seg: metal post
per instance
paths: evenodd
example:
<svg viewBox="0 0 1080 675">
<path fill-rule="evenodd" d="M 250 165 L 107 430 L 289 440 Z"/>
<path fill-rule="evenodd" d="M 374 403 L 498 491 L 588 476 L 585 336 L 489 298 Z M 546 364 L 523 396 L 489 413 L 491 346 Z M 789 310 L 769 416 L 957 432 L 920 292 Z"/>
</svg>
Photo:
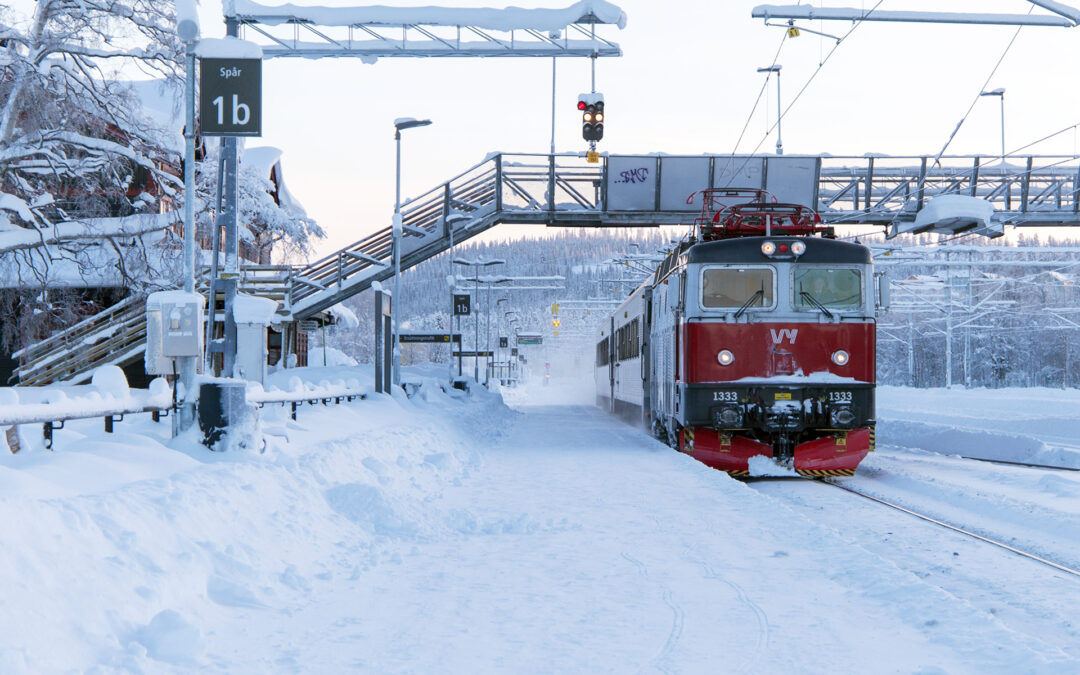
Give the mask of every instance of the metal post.
<svg viewBox="0 0 1080 675">
<path fill-rule="evenodd" d="M 964 348 L 963 355 L 964 387 L 970 389 L 972 384 L 971 379 L 971 326 L 973 310 L 973 273 L 974 267 L 970 264 L 968 268 L 967 293 L 967 302 L 966 313 L 969 314 L 964 331 Z M 969 254 L 969 262 L 974 256 L 973 252 Z"/>
<path fill-rule="evenodd" d="M 237 291 L 239 273 L 238 200 L 238 145 L 236 136 L 226 136 L 224 140 L 223 147 L 225 158 L 223 221 L 226 231 L 225 261 L 222 283 L 225 298 L 223 372 L 223 377 L 233 377 L 237 351 L 237 341 L 236 326 L 232 310 Z M 227 36 L 239 37 L 238 22 L 235 17 L 226 17 Z"/>
<path fill-rule="evenodd" d="M 950 388 L 952 384 L 952 343 L 953 321 L 953 311 L 951 267 L 948 263 L 950 254 L 946 251 L 946 283 L 945 292 L 946 314 L 946 363 L 945 384 L 946 388 Z"/>
<path fill-rule="evenodd" d="M 381 291 L 375 291 L 374 296 L 374 359 L 374 369 L 375 393 L 385 393 L 382 386 L 383 382 L 383 352 L 387 347 L 383 342 L 383 328 L 384 324 L 383 309 L 383 303 L 384 293 Z"/>
<path fill-rule="evenodd" d="M 1001 163 L 1004 167 L 1005 161 L 1005 125 L 1004 102 L 1004 91 L 1001 92 L 1000 99 L 1001 123 Z"/>
<path fill-rule="evenodd" d="M 185 100 L 186 117 L 185 126 L 185 165 L 184 180 L 185 186 L 184 209 L 184 292 L 194 293 L 195 259 L 194 248 L 195 244 L 194 233 L 195 229 L 194 214 L 195 189 L 194 185 L 195 157 L 195 42 L 191 41 L 186 44 L 186 67 Z M 180 357 L 180 379 L 184 386 L 185 398 L 179 417 L 179 431 L 185 430 L 190 427 L 194 420 L 194 399 L 192 395 L 194 389 L 196 366 L 196 356 Z"/>
<path fill-rule="evenodd" d="M 454 223 L 444 216 L 444 221 L 447 227 L 447 231 L 449 239 L 448 258 L 449 263 L 451 308 L 447 327 L 450 332 L 449 377 L 451 383 L 454 379 L 454 361 L 453 357 L 454 345 L 454 322 L 456 306 L 454 299 L 456 287 L 455 279 L 456 277 L 453 260 L 453 229 Z M 448 206 L 450 201 L 449 185 L 447 185 L 445 199 Z M 459 377 L 460 375 L 460 348 L 459 346 Z"/>
<path fill-rule="evenodd" d="M 487 298 L 485 303 L 487 308 L 486 331 L 485 352 L 491 352 L 491 342 L 490 319 L 493 312 L 490 299 L 492 284 L 489 280 L 487 287 Z M 489 387 L 490 383 L 490 356 L 485 356 L 485 387 Z"/>
<path fill-rule="evenodd" d="M 400 246 L 403 233 L 400 218 L 400 173 L 401 151 L 401 136 L 400 129 L 395 126 L 396 157 L 395 168 L 395 195 L 394 218 L 392 230 L 392 244 L 394 268 L 394 285 L 393 296 L 395 301 L 399 298 L 400 280 Z M 398 342 L 398 326 L 397 313 L 393 312 L 391 316 L 392 327 L 393 375 L 393 384 L 400 384 L 400 350 Z"/>
<path fill-rule="evenodd" d="M 783 154 L 783 149 L 781 137 L 781 121 L 782 117 L 781 94 L 781 90 L 780 79 L 781 71 L 776 69 L 777 83 L 777 112 L 777 141 L 776 148 L 778 156 Z"/>
<path fill-rule="evenodd" d="M 908 338 L 908 349 L 907 362 L 909 377 L 908 385 L 915 388 L 914 346 L 913 311 L 909 311 Z"/>
<path fill-rule="evenodd" d="M 474 269 L 474 301 L 477 306 L 474 311 L 474 381 L 479 385 L 478 369 L 479 355 L 478 357 L 479 347 L 479 289 L 479 271 L 480 267 L 478 264 Z"/>
<path fill-rule="evenodd" d="M 556 113 L 556 65 L 557 59 L 552 56 L 552 104 L 551 127 L 550 152 L 553 156 L 555 153 L 555 135 Z"/>
</svg>

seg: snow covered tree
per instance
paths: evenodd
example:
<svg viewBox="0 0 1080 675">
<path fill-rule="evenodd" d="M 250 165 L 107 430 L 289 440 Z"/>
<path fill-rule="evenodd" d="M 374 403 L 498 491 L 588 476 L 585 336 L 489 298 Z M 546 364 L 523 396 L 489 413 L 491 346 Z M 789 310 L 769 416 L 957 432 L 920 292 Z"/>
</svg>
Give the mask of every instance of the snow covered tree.
<svg viewBox="0 0 1080 675">
<path fill-rule="evenodd" d="M 168 198 L 176 195 L 183 182 L 171 168 L 161 133 L 141 115 L 130 90 L 117 74 L 149 74 L 177 86 L 183 50 L 174 33 L 174 3 L 149 0 L 38 0 L 30 17 L 16 17 L 12 8 L 0 11 L 0 118 L 0 227 L 13 225 L 42 229 L 73 218 L 122 216 L 153 209 L 157 200 L 143 196 L 146 191 Z"/>
</svg>

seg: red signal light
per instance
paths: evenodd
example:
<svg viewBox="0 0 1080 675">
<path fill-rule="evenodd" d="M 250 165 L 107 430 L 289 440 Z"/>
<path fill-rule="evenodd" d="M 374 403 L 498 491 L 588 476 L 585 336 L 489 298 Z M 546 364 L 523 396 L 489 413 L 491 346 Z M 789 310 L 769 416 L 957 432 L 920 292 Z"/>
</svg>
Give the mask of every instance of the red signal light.
<svg viewBox="0 0 1080 675">
<path fill-rule="evenodd" d="M 787 252 L 788 248 L 786 244 L 781 244 L 779 248 L 780 251 L 783 252 Z"/>
<path fill-rule="evenodd" d="M 581 101 L 579 100 L 577 104 L 577 108 L 580 110 L 585 110 L 587 106 L 586 105 L 585 101 Z"/>
</svg>

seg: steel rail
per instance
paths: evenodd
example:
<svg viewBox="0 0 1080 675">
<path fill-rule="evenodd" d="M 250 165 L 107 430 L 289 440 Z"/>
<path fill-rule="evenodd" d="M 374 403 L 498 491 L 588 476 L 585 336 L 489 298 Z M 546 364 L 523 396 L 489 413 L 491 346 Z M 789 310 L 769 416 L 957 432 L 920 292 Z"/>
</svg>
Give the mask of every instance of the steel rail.
<svg viewBox="0 0 1080 675">
<path fill-rule="evenodd" d="M 1068 471 L 1080 471 L 1080 468 L 1058 466 L 1003 460 L 999 460 L 975 457 L 965 456 L 960 455 L 964 459 L 990 463 L 1041 469 Z"/>
<path fill-rule="evenodd" d="M 823 480 L 824 483 L 915 517 L 1000 548 L 1080 578 L 1080 570 L 1074 569 L 1049 560 L 998 541 L 925 515 L 888 501 L 868 494 L 831 480 Z"/>
</svg>

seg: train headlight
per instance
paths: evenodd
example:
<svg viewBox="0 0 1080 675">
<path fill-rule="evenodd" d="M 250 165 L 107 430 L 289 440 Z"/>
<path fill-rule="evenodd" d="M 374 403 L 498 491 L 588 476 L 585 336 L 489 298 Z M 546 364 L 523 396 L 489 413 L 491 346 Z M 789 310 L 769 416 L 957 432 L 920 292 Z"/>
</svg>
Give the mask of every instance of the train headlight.
<svg viewBox="0 0 1080 675">
<path fill-rule="evenodd" d="M 727 366 L 734 362 L 735 358 L 733 353 L 726 349 L 719 351 L 717 358 L 719 364 L 723 366 Z"/>
<path fill-rule="evenodd" d="M 742 426 L 743 416 L 742 412 L 738 407 L 730 406 L 726 406 L 716 414 L 715 421 L 716 426 L 723 428 L 735 428 Z"/>
<path fill-rule="evenodd" d="M 848 364 L 850 357 L 848 353 L 844 350 L 836 350 L 831 356 L 832 361 L 839 366 L 843 366 Z"/>
<path fill-rule="evenodd" d="M 769 256 L 773 256 L 776 252 L 777 248 L 775 243 L 771 241 L 766 241 L 761 244 L 761 251 L 764 255 Z"/>
<path fill-rule="evenodd" d="M 796 256 L 800 256 L 806 252 L 806 246 L 805 242 L 800 241 L 796 241 L 791 244 L 791 252 Z"/>
<path fill-rule="evenodd" d="M 854 412 L 849 407 L 836 407 L 831 410 L 829 415 L 831 427 L 837 428 L 850 427 L 855 421 L 856 417 Z"/>
</svg>

